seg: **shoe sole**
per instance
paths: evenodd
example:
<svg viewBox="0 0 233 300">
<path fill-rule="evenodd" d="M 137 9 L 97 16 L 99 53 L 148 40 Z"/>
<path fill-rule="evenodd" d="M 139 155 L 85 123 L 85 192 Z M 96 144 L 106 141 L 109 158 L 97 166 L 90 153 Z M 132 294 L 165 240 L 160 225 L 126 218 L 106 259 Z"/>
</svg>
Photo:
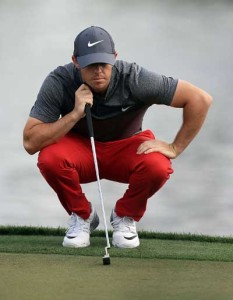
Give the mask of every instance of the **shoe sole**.
<svg viewBox="0 0 233 300">
<path fill-rule="evenodd" d="M 90 246 L 90 242 L 88 243 L 78 244 L 72 243 L 72 239 L 70 239 L 66 237 L 65 237 L 62 244 L 63 247 L 72 248 L 82 248 Z"/>
<path fill-rule="evenodd" d="M 140 245 L 140 241 L 137 242 L 139 243 L 133 244 L 135 245 L 131 244 L 122 244 L 116 243 L 113 241 L 112 240 L 112 245 L 117 248 L 136 248 Z"/>
</svg>

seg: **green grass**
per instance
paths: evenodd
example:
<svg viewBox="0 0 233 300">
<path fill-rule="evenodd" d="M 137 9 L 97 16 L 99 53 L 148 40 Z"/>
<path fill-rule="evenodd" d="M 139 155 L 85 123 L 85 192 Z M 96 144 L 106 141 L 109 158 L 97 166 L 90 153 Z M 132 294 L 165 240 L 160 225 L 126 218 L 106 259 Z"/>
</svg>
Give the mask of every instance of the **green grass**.
<svg viewBox="0 0 233 300">
<path fill-rule="evenodd" d="M 0 253 L 1 276 L 0 285 L 0 299 L 9 300 L 69 300 L 73 299 L 88 300 L 132 300 L 140 300 L 144 299 L 149 300 L 220 300 L 229 300 L 233 299 L 233 287 L 232 282 L 233 264 L 220 262 L 173 260 L 118 258 L 114 258 L 113 263 L 109 266 L 103 266 L 99 257 L 93 257 L 68 255 L 20 254 L 10 253 L 6 254 Z"/>
<path fill-rule="evenodd" d="M 233 244 L 233 237 L 208 236 L 208 235 L 195 234 L 165 233 L 145 231 L 139 231 L 138 233 L 140 238 L 149 239 L 175 240 L 193 241 L 208 242 L 230 243 Z M 41 227 L 25 226 L 0 226 L 0 235 L 34 235 L 57 236 L 64 236 L 65 228 L 58 227 L 58 228 Z M 98 237 L 105 237 L 105 232 L 102 230 L 95 230 L 91 236 Z M 109 231 L 109 235 L 112 236 L 112 231 Z"/>
<path fill-rule="evenodd" d="M 215 237 L 186 234 L 174 234 L 170 233 L 166 234 L 149 232 L 140 232 L 139 234 L 141 243 L 139 248 L 133 249 L 119 249 L 112 247 L 109 251 L 111 257 L 140 258 L 155 259 L 153 258 L 168 259 L 193 260 L 201 261 L 205 260 L 210 261 L 218 261 L 233 262 L 233 253 L 232 249 L 233 239 L 230 237 Z M 64 248 L 61 246 L 65 230 L 61 228 L 46 228 L 24 227 L 6 227 L 2 226 L 0 229 L 0 252 L 9 253 L 27 253 L 54 254 L 86 256 L 103 256 L 106 243 L 103 231 L 95 231 L 91 237 L 91 247 L 75 249 L 69 248 Z M 110 233 L 110 241 L 111 239 L 111 231 Z"/>
<path fill-rule="evenodd" d="M 61 247 L 65 229 L 58 228 L 12 227 L 1 226 L 0 231 L 0 264 L 1 268 L 0 293 L 0 299 L 9 300 L 48 300 L 53 299 L 60 300 L 67 299 L 94 300 L 117 299 L 126 300 L 130 299 L 137 300 L 145 299 L 150 300 L 217 300 L 221 299 L 228 300 L 233 300 L 233 287 L 232 283 L 233 275 L 233 241 L 231 237 L 212 237 L 200 235 L 144 232 L 140 232 L 141 245 L 136 249 L 117 249 L 113 247 L 109 250 L 111 261 L 111 266 L 103 266 L 102 259 L 106 242 L 103 231 L 95 231 L 91 238 L 91 246 L 83 249 L 70 249 Z"/>
</svg>

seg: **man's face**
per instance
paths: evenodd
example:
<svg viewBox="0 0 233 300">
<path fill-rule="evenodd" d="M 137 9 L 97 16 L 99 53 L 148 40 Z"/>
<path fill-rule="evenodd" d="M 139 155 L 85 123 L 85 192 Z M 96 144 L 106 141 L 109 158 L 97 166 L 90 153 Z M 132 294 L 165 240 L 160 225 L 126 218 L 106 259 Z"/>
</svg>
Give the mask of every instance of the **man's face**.
<svg viewBox="0 0 233 300">
<path fill-rule="evenodd" d="M 92 90 L 93 91 L 100 94 L 105 94 L 109 85 L 112 73 L 112 65 L 103 63 L 99 63 L 97 64 L 92 64 L 80 70 L 83 82 L 87 84 Z"/>
</svg>

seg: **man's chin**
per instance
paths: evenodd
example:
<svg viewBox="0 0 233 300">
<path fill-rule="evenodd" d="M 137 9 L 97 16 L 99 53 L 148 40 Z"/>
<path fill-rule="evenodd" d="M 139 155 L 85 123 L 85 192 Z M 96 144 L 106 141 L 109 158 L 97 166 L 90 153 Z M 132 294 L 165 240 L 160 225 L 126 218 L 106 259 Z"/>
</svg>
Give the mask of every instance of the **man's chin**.
<svg viewBox="0 0 233 300">
<path fill-rule="evenodd" d="M 108 89 L 104 86 L 95 86 L 91 88 L 93 92 L 97 93 L 98 94 L 105 94 L 107 90 Z"/>
</svg>

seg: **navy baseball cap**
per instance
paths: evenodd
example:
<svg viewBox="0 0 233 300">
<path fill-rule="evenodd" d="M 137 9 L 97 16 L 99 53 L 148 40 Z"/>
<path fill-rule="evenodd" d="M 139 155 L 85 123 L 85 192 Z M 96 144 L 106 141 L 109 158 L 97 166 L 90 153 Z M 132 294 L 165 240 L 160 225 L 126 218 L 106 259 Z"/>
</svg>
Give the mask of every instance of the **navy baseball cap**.
<svg viewBox="0 0 233 300">
<path fill-rule="evenodd" d="M 115 61 L 115 48 L 113 40 L 111 36 L 107 31 L 100 27 L 95 26 L 91 26 L 82 31 L 76 38 L 74 42 L 74 50 L 73 54 L 77 59 L 81 69 L 91 64 L 100 63 L 105 63 L 109 64 L 114 65 Z"/>
</svg>

